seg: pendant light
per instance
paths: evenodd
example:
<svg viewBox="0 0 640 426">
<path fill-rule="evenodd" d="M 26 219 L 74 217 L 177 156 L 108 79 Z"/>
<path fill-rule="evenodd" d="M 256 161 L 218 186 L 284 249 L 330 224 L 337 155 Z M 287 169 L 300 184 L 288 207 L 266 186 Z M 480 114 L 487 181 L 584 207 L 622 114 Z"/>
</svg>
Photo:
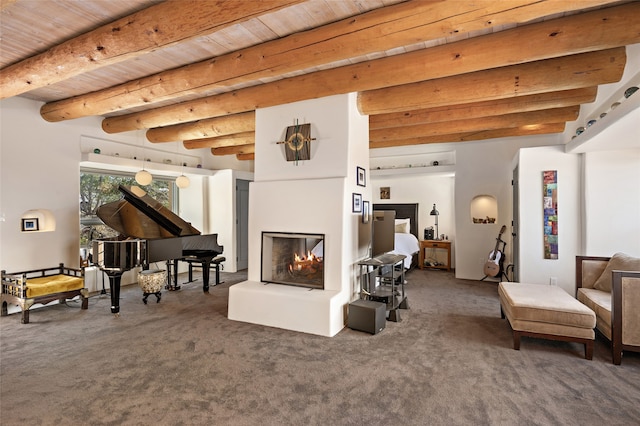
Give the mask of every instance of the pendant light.
<svg viewBox="0 0 640 426">
<path fill-rule="evenodd" d="M 183 188 L 187 188 L 190 184 L 190 179 L 186 176 L 184 174 L 184 168 L 185 164 L 184 161 L 181 161 L 181 175 L 177 177 L 175 182 L 178 188 L 183 189 Z M 178 152 L 179 150 L 179 142 L 176 142 L 176 152 L 179 156 Z"/>
<path fill-rule="evenodd" d="M 135 179 L 137 183 L 143 186 L 149 185 L 152 181 L 152 177 L 151 173 L 145 170 L 143 165 L 143 169 L 137 172 L 135 176 Z"/>
<path fill-rule="evenodd" d="M 175 182 L 179 189 L 180 188 L 186 188 L 188 187 L 190 183 L 190 179 L 186 176 L 183 174 L 178 177 L 177 178 Z"/>
<path fill-rule="evenodd" d="M 149 185 L 152 181 L 152 177 L 151 173 L 145 170 L 144 164 L 145 160 L 144 155 L 144 141 L 142 141 L 142 170 L 138 171 L 135 176 L 135 181 L 140 185 L 144 186 Z"/>
</svg>

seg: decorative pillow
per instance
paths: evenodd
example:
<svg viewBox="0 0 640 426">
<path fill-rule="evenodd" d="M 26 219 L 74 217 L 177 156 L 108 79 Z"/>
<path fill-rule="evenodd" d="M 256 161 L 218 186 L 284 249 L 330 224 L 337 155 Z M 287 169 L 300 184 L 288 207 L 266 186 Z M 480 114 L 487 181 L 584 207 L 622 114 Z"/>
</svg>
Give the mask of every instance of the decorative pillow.
<svg viewBox="0 0 640 426">
<path fill-rule="evenodd" d="M 612 290 L 612 270 L 635 271 L 640 271 L 640 258 L 635 258 L 623 253 L 617 253 L 612 256 L 603 272 L 594 284 L 594 288 L 602 291 L 611 292 Z"/>
<path fill-rule="evenodd" d="M 395 219 L 395 232 L 398 233 L 409 233 L 410 231 L 410 219 Z"/>
</svg>

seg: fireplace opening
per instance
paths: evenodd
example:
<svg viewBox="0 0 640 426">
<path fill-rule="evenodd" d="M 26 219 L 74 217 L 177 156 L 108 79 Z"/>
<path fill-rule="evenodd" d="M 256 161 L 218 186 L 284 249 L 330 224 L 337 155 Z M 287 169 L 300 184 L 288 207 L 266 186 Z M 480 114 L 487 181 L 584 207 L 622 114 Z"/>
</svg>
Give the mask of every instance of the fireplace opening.
<svg viewBox="0 0 640 426">
<path fill-rule="evenodd" d="M 276 232 L 262 232 L 261 282 L 298 286 L 316 289 L 324 289 L 324 234 L 311 234 Z"/>
</svg>

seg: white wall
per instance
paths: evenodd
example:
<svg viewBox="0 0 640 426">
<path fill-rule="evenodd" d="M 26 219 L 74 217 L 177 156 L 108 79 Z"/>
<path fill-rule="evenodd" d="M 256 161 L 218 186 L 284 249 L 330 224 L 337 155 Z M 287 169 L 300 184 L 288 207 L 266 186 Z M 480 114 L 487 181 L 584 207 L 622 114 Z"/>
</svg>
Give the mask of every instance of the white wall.
<svg viewBox="0 0 640 426">
<path fill-rule="evenodd" d="M 640 148 L 635 150 L 607 151 L 592 152 L 584 154 L 584 230 L 585 236 L 582 249 L 578 254 L 598 256 L 610 256 L 617 252 L 623 252 L 633 256 L 640 257 Z M 638 135 L 638 143 L 640 146 L 640 135 Z"/>
<path fill-rule="evenodd" d="M 370 189 L 356 186 L 356 167 L 368 168 L 368 119 L 358 114 L 354 94 L 330 97 L 256 110 L 256 161 L 254 181 L 250 185 L 248 281 L 233 285 L 229 292 L 229 319 L 260 324 L 332 337 L 344 327 L 346 305 L 355 298 L 356 262 L 367 255 L 367 245 L 359 246 L 360 213 L 352 213 L 352 192 L 363 193 L 365 200 L 370 200 Z M 261 244 L 262 232 L 288 232 L 324 234 L 324 290 L 310 290 L 286 285 L 261 283 Z M 285 128 L 294 124 L 297 117 L 300 124 L 311 123 L 312 148 L 310 160 L 294 163 L 286 160 L 283 146 L 275 142 L 284 139 Z"/>
<path fill-rule="evenodd" d="M 246 172 L 230 170 L 224 170 L 214 171 L 212 176 L 207 179 L 206 201 L 205 205 L 206 227 L 209 233 L 218 233 L 218 243 L 224 247 L 224 251 L 223 255 L 226 259 L 223 263 L 225 272 L 237 272 L 237 260 L 238 254 L 237 250 L 236 195 L 236 180 L 240 179 L 251 181 L 253 180 L 253 174 Z"/>
<path fill-rule="evenodd" d="M 538 284 L 550 284 L 550 277 L 556 277 L 558 285 L 574 295 L 575 277 L 575 255 L 579 253 L 581 242 L 581 159 L 579 154 L 565 154 L 563 147 L 539 147 L 519 150 L 519 177 L 520 251 L 519 274 L 519 281 Z M 543 238 L 543 186 L 542 173 L 548 170 L 557 170 L 558 191 L 558 259 L 544 259 Z"/>
<path fill-rule="evenodd" d="M 455 178 L 452 174 L 440 175 L 421 174 L 417 175 L 405 175 L 400 174 L 389 176 L 372 176 L 371 183 L 373 194 L 373 203 L 389 204 L 404 203 L 418 203 L 418 238 L 423 239 L 424 228 L 435 227 L 435 217 L 429 215 L 435 202 L 439 214 L 438 219 L 438 227 L 440 234 L 445 234 L 452 243 L 452 265 L 455 269 L 455 242 L 456 238 L 455 219 Z M 380 187 L 390 187 L 391 199 L 380 199 Z M 446 262 L 445 255 L 439 260 Z"/>
<path fill-rule="evenodd" d="M 505 266 L 511 261 L 512 179 L 513 160 L 520 148 L 560 144 L 561 135 L 542 135 L 536 136 L 498 139 L 486 141 L 413 146 L 372 150 L 371 156 L 377 159 L 386 156 L 414 156 L 418 157 L 437 152 L 454 152 L 454 164 L 445 166 L 456 176 L 453 191 L 448 199 L 449 190 L 438 194 L 438 210 L 446 215 L 439 217 L 440 233 L 449 234 L 453 241 L 455 273 L 457 278 L 478 280 L 484 277 L 483 267 L 490 253 L 494 249 L 497 236 L 502 225 L 507 225 L 507 233 L 501 237 L 507 242 Z M 478 195 L 490 195 L 496 198 L 498 205 L 498 215 L 496 224 L 474 224 L 470 214 L 471 201 Z M 407 198 L 416 200 L 420 195 L 409 195 L 415 187 L 409 185 L 401 190 L 392 177 L 375 178 L 375 191 L 380 186 L 391 186 L 391 202 L 396 202 L 395 193 L 404 193 Z M 429 199 L 424 202 L 420 201 L 420 215 L 428 214 L 434 202 Z M 446 206 L 452 207 L 451 225 L 447 221 Z M 425 179 L 425 184 L 430 183 L 429 172 L 421 175 Z M 407 179 L 406 183 L 411 185 L 413 181 Z M 433 223 L 427 219 L 427 227 Z"/>
<path fill-rule="evenodd" d="M 88 117 L 65 122 L 49 123 L 42 119 L 39 114 L 41 103 L 18 97 L 0 100 L 0 268 L 10 271 L 26 270 L 54 266 L 61 262 L 73 267 L 79 267 L 79 174 L 82 151 L 87 143 L 103 144 L 103 154 L 111 154 L 111 147 L 118 145 L 123 158 L 104 156 L 108 163 L 105 167 L 114 167 L 122 170 L 137 171 L 138 163 L 123 157 L 128 152 L 137 153 L 144 138 L 139 131 L 108 135 L 102 131 L 100 117 Z M 203 169 L 196 175 L 190 175 L 191 186 L 181 191 L 181 201 L 180 216 L 203 232 L 205 217 L 203 206 L 205 191 L 203 179 L 208 167 L 224 167 L 231 166 L 241 170 L 249 169 L 253 166 L 252 162 L 238 162 L 234 156 L 213 157 L 207 149 L 188 151 L 188 155 L 199 155 L 203 160 Z M 20 233 L 20 218 L 23 212 L 36 208 L 50 209 L 56 217 L 57 226 L 55 232 L 41 233 Z M 147 143 L 148 150 L 161 149 L 170 153 L 176 152 L 176 144 L 151 146 Z M 223 202 L 211 208 L 226 209 L 228 204 Z M 123 282 L 131 282 L 130 274 L 125 274 Z M 159 164 L 158 169 L 167 169 L 164 164 Z M 133 162 L 135 167 L 127 166 Z"/>
</svg>

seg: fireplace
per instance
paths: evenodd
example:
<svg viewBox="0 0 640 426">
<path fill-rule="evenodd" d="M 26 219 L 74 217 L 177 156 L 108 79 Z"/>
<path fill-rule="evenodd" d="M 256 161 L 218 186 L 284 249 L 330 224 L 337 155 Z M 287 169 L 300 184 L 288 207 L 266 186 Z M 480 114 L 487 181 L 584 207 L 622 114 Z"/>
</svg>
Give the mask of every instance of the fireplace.
<svg viewBox="0 0 640 426">
<path fill-rule="evenodd" d="M 303 287 L 314 289 L 324 289 L 324 234 L 314 234 L 279 232 L 262 232 L 261 281 L 267 283 L 272 283 Z"/>
</svg>

